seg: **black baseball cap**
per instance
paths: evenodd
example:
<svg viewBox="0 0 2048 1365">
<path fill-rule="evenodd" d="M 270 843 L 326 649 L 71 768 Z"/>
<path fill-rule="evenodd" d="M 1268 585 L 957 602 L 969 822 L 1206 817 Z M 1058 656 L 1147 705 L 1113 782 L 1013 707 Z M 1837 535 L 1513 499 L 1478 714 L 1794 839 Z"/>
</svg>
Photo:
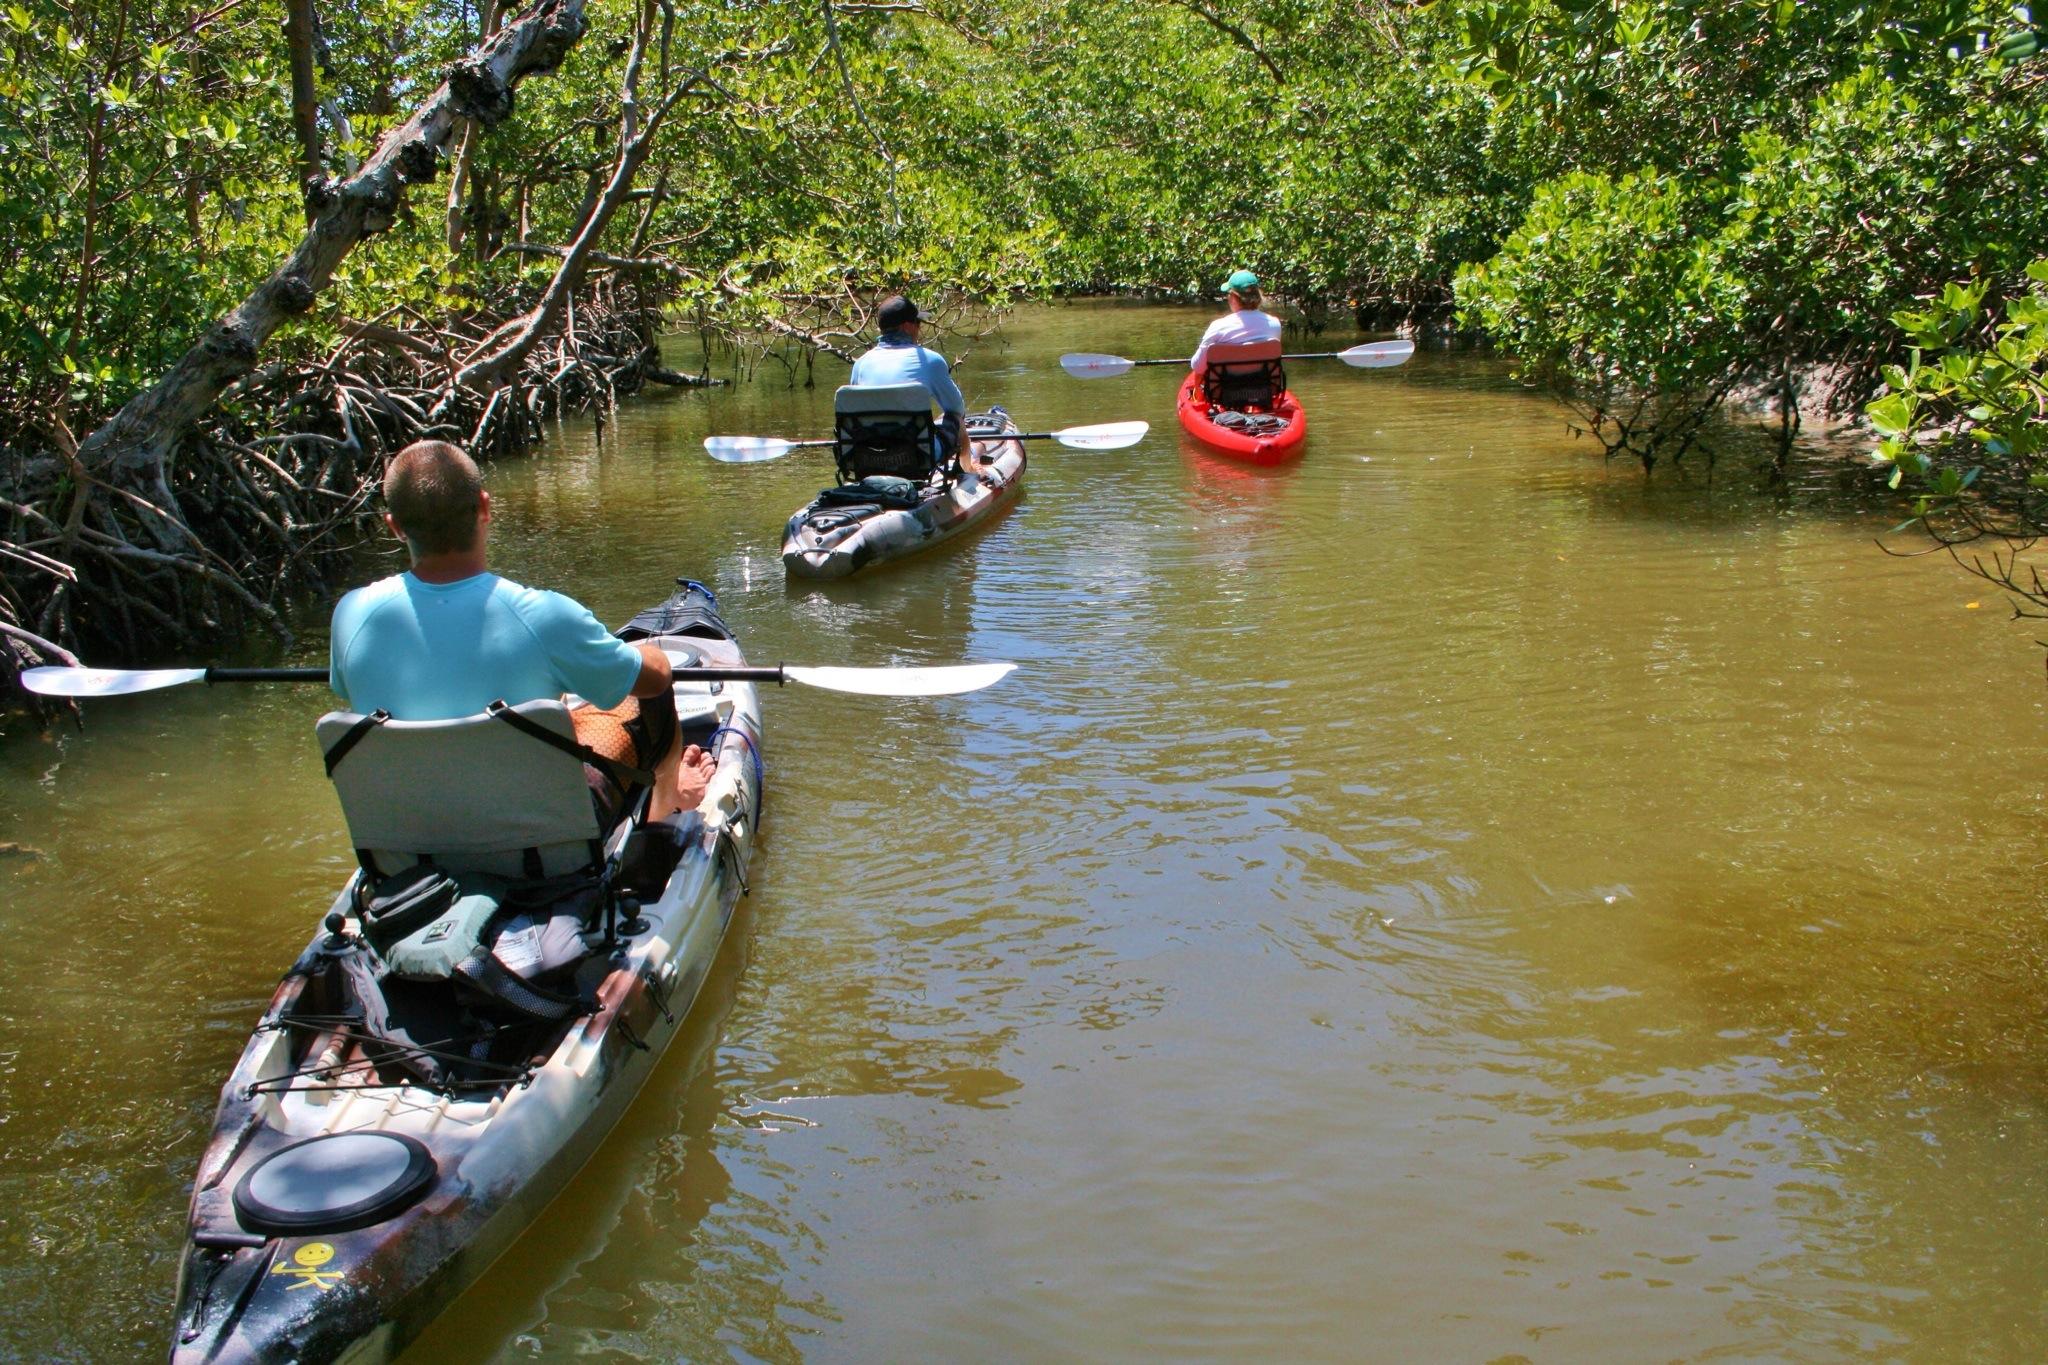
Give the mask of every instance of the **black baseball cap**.
<svg viewBox="0 0 2048 1365">
<path fill-rule="evenodd" d="M 876 314 L 877 322 L 882 330 L 890 330 L 923 320 L 917 305 L 905 296 L 899 294 L 889 298 L 881 304 Z"/>
</svg>

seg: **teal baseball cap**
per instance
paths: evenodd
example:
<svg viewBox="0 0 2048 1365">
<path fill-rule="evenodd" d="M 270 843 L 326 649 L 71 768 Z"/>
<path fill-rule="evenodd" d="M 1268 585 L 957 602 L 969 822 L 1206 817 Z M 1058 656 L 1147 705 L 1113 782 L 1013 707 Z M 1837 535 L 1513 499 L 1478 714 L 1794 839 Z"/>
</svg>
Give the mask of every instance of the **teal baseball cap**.
<svg viewBox="0 0 2048 1365">
<path fill-rule="evenodd" d="M 1241 291 L 1258 289 L 1260 285 L 1259 279 L 1253 271 L 1240 269 L 1229 276 L 1222 286 L 1223 291 Z"/>
</svg>

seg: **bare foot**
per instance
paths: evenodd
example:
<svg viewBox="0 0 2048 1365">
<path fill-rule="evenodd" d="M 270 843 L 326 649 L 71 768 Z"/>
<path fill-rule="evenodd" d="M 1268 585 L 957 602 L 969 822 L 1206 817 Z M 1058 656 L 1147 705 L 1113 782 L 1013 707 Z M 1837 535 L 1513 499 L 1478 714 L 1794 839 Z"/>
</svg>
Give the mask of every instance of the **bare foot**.
<svg viewBox="0 0 2048 1365">
<path fill-rule="evenodd" d="M 712 757 L 697 745 L 691 743 L 683 752 L 677 778 L 677 812 L 693 810 L 701 803 L 716 769 L 716 764 Z"/>
</svg>

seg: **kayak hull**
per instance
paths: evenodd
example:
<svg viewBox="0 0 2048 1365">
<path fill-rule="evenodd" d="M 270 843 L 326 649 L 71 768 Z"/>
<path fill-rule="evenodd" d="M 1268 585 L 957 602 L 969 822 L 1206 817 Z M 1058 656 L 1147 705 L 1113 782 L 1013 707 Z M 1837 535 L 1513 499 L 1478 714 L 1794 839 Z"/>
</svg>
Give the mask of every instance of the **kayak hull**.
<svg viewBox="0 0 2048 1365">
<path fill-rule="evenodd" d="M 743 885 L 761 800 L 758 699 L 752 684 L 677 683 L 675 700 L 687 739 L 713 742 L 717 767 L 703 804 L 670 822 L 682 854 L 658 892 L 642 902 L 640 933 L 621 931 L 619 952 L 589 960 L 596 1011 L 568 1021 L 559 1040 L 520 1080 L 483 1090 L 445 1091 L 414 1084 L 323 1086 L 307 1060 L 323 1041 L 288 1025 L 321 1009 L 328 934 L 320 932 L 283 980 L 226 1085 L 195 1183 L 170 1357 L 175 1362 L 266 1360 L 363 1362 L 389 1360 L 485 1271 L 575 1176 L 631 1104 L 684 1019 L 719 950 Z M 429 1183 L 410 1205 L 366 1226 L 311 1227 L 283 1236 L 245 1225 L 234 1192 L 266 1156 L 325 1134 L 392 1134 L 431 1156 Z M 743 663 L 737 644 L 688 635 L 652 637 L 663 647 L 693 650 L 707 666 Z M 354 903 L 353 878 L 333 906 L 347 914 Z"/>
<path fill-rule="evenodd" d="M 846 578 L 864 569 L 919 553 L 992 521 L 1015 502 L 1021 491 L 1027 460 L 1022 442 L 1002 440 L 993 434 L 1021 430 L 1000 407 L 969 417 L 970 453 L 963 461 L 960 476 L 944 487 L 924 489 L 916 508 L 889 508 L 874 504 L 815 501 L 792 516 L 786 526 L 782 557 L 787 573 L 794 578 L 829 580 Z M 978 428 L 990 431 L 990 438 L 973 435 Z"/>
<path fill-rule="evenodd" d="M 1261 465 L 1279 465 L 1302 455 L 1307 431 L 1307 419 L 1300 403 L 1291 392 L 1283 392 L 1271 411 L 1288 422 L 1286 429 L 1273 435 L 1255 437 L 1218 426 L 1209 419 L 1208 406 L 1199 393 L 1200 377 L 1191 372 L 1181 386 L 1177 400 L 1177 415 L 1182 429 L 1207 449 L 1245 463 Z"/>
</svg>

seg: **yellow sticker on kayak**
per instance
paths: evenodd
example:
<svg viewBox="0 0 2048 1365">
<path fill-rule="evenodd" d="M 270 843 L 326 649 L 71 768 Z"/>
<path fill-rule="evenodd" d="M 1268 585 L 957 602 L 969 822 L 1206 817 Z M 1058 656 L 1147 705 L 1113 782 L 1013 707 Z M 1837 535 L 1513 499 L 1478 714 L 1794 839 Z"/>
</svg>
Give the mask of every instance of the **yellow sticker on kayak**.
<svg viewBox="0 0 2048 1365">
<path fill-rule="evenodd" d="M 301 1245 L 293 1255 L 291 1264 L 280 1263 L 273 1266 L 270 1273 L 298 1276 L 297 1282 L 289 1286 L 289 1290 L 310 1287 L 324 1290 L 343 1278 L 343 1271 L 328 1271 L 323 1269 L 334 1257 L 335 1251 L 330 1243 L 314 1242 Z"/>
</svg>

